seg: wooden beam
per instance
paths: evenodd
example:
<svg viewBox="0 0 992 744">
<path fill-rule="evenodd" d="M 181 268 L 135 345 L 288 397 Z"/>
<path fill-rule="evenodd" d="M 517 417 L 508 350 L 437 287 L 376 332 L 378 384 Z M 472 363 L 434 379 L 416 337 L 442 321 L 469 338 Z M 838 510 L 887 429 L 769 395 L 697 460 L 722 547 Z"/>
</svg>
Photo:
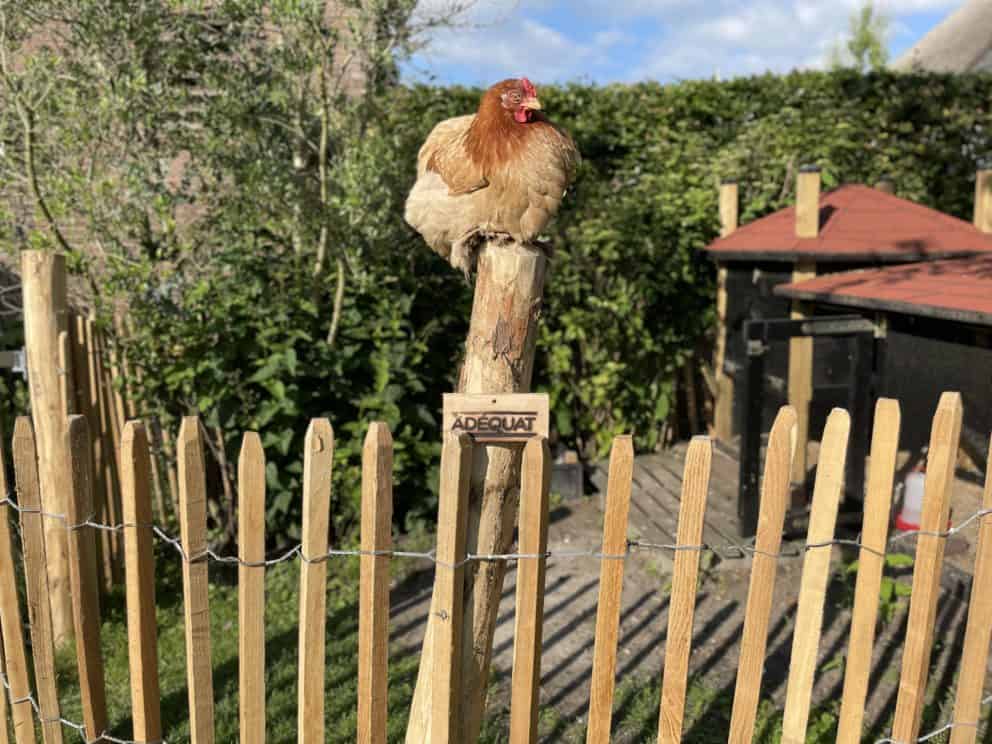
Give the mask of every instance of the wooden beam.
<svg viewBox="0 0 992 744">
<path fill-rule="evenodd" d="M 807 447 L 809 439 L 809 412 L 812 395 L 813 361 L 813 338 L 809 337 L 790 338 L 789 347 L 788 392 L 788 402 L 797 412 L 797 447 L 793 461 L 792 482 L 805 484 L 807 470 Z M 816 265 L 812 262 L 804 261 L 796 264 L 793 273 L 792 282 L 808 281 L 816 276 Z M 792 303 L 791 319 L 801 320 L 810 316 L 810 307 L 805 303 L 797 301 Z"/>
</svg>

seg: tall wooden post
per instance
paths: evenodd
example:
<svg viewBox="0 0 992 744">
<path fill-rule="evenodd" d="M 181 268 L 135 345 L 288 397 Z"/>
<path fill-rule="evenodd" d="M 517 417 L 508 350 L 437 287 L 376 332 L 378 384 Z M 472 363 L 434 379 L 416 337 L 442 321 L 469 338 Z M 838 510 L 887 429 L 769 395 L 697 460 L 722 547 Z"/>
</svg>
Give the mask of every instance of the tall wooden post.
<svg viewBox="0 0 992 744">
<path fill-rule="evenodd" d="M 727 286 L 728 270 L 725 264 L 720 263 L 717 272 L 717 295 L 716 299 L 717 323 L 713 365 L 716 384 L 716 398 L 714 410 L 713 434 L 718 440 L 729 441 L 733 434 L 733 414 L 734 380 L 724 372 L 727 337 L 727 305 L 728 301 Z M 721 237 L 725 237 L 737 230 L 739 215 L 739 194 L 738 185 L 735 180 L 724 180 L 720 188 L 719 208 L 721 225 Z"/>
<path fill-rule="evenodd" d="M 27 250 L 21 253 L 21 264 L 25 342 L 32 417 L 37 439 L 42 510 L 48 514 L 67 514 L 68 474 L 66 469 L 67 457 L 65 448 L 67 424 L 63 404 L 63 383 L 61 376 L 66 372 L 60 365 L 60 333 L 68 330 L 65 261 L 64 256 L 47 251 Z M 73 633 L 66 522 L 55 518 L 45 518 L 43 522 L 53 634 L 56 645 L 72 639 Z"/>
<path fill-rule="evenodd" d="M 813 338 L 791 338 L 789 350 L 788 393 L 789 404 L 797 411 L 797 446 L 793 462 L 792 479 L 794 483 L 805 483 L 807 464 L 807 447 L 809 439 L 809 411 L 812 394 L 813 352 Z M 816 238 L 819 233 L 820 170 L 812 165 L 801 168 L 797 185 L 796 224 L 796 236 L 802 239 Z M 795 265 L 792 278 L 793 283 L 816 277 L 816 267 L 813 261 L 798 261 Z M 809 316 L 808 304 L 795 300 L 792 304 L 791 318 L 803 319 Z"/>
<path fill-rule="evenodd" d="M 479 254 L 474 303 L 458 391 L 462 393 L 509 393 L 530 391 L 537 334 L 537 325 L 547 270 L 547 257 L 541 250 L 525 244 L 491 242 L 483 246 Z M 504 561 L 472 562 L 466 567 L 463 600 L 465 628 L 471 631 L 463 634 L 460 683 L 462 692 L 459 741 L 474 742 L 478 737 L 483 716 L 496 619 L 506 568 Z M 469 503 L 467 551 L 474 554 L 506 553 L 511 546 L 518 507 L 521 452 L 519 445 L 488 445 L 474 448 Z M 433 658 L 437 620 L 432 609 L 428 622 L 406 738 L 407 744 L 429 744 L 432 740 L 431 704 L 433 683 L 429 661 Z"/>
<path fill-rule="evenodd" d="M 984 164 L 977 172 L 974 211 L 974 223 L 977 228 L 984 233 L 992 234 L 992 164 Z"/>
</svg>

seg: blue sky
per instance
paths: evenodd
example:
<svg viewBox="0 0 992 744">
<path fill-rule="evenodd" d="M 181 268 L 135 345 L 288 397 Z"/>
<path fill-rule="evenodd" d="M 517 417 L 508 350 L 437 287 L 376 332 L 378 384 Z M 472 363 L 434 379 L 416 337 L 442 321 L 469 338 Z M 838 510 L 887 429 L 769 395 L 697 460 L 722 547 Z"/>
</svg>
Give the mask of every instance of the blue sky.
<svg viewBox="0 0 992 744">
<path fill-rule="evenodd" d="M 426 48 L 405 65 L 404 76 L 409 80 L 486 85 L 506 77 L 526 75 L 537 82 L 583 81 L 600 83 L 738 76 L 770 71 L 823 67 L 833 46 L 845 35 L 851 13 L 861 6 L 862 0 L 473 0 L 420 0 L 423 18 L 456 4 L 472 6 L 460 16 L 460 27 L 433 33 Z M 961 3 L 957 0 L 876 0 L 875 4 L 889 19 L 888 45 L 894 60 Z"/>
</svg>

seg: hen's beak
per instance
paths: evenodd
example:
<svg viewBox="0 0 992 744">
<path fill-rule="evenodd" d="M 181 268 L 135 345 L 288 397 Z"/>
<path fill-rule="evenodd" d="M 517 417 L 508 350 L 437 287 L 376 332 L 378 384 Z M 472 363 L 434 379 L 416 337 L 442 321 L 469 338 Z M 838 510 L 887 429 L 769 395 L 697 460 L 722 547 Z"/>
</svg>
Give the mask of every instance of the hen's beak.
<svg viewBox="0 0 992 744">
<path fill-rule="evenodd" d="M 532 96 L 524 99 L 521 104 L 521 108 L 528 110 L 541 110 L 542 108 L 541 104 L 539 100 L 536 96 Z"/>
</svg>

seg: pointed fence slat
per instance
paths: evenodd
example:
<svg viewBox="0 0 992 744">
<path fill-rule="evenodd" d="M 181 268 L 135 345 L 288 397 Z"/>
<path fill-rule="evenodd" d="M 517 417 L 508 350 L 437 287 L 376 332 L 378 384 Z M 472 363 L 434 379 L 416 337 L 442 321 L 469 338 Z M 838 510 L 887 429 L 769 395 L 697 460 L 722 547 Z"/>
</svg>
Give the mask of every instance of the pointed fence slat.
<svg viewBox="0 0 992 744">
<path fill-rule="evenodd" d="M 111 394 L 107 382 L 103 358 L 103 347 L 101 335 L 96 324 L 95 316 L 91 314 L 87 321 L 87 335 L 90 346 L 92 383 L 93 389 L 91 401 L 94 406 L 93 425 L 99 424 L 98 430 L 93 434 L 101 440 L 101 466 L 104 472 L 103 483 L 105 490 L 106 516 L 110 524 L 120 524 L 120 511 L 118 480 L 119 466 L 119 447 L 114 431 Z M 110 533 L 111 555 L 111 572 L 114 584 L 119 584 L 123 577 L 123 549 L 120 532 L 114 531 Z"/>
<path fill-rule="evenodd" d="M 946 537 L 925 533 L 938 533 L 946 530 L 949 516 L 951 488 L 953 481 L 963 416 L 961 397 L 959 393 L 943 393 L 933 423 L 929 448 L 920 531 L 918 538 L 910 604 L 892 736 L 896 741 L 911 742 L 917 740 L 926 691 L 940 578 Z"/>
<path fill-rule="evenodd" d="M 846 656 L 845 672 L 837 739 L 838 744 L 858 744 L 861 740 L 870 673 L 881 582 L 883 574 L 901 420 L 900 408 L 897 400 L 881 399 L 876 404 L 863 522 L 849 644 Z"/>
<path fill-rule="evenodd" d="M 0 508 L 0 624 L 2 628 L 5 670 L 11 703 L 14 735 L 17 744 L 33 744 L 35 740 L 33 709 L 27 698 L 30 694 L 29 679 L 17 585 L 17 568 L 15 564 L 11 531 L 12 508 L 5 503 Z M 5 500 L 10 492 L 8 487 L 6 469 L 0 466 L 0 492 Z M 3 444 L 0 442 L 0 464 L 6 461 Z"/>
<path fill-rule="evenodd" d="M 26 592 L 38 700 L 44 744 L 59 744 L 63 741 L 54 660 L 54 644 L 46 568 L 46 561 L 37 459 L 34 435 L 29 417 L 19 417 L 15 425 L 13 443 L 13 456 L 18 502 L 21 508 L 21 521 Z"/>
<path fill-rule="evenodd" d="M 94 332 L 92 320 L 80 315 L 77 319 L 77 334 L 81 340 L 82 351 L 85 355 L 85 402 L 81 409 L 81 413 L 86 416 L 91 425 L 92 448 L 94 461 L 94 497 L 98 516 L 103 523 L 111 524 L 116 523 L 116 513 L 113 509 L 112 500 L 107 499 L 112 490 L 112 483 L 108 483 L 107 459 L 111 456 L 102 435 L 102 411 L 96 349 L 94 343 Z M 101 553 L 102 573 L 105 591 L 110 591 L 115 584 L 115 557 L 117 553 L 117 533 L 104 530 L 101 534 Z"/>
<path fill-rule="evenodd" d="M 510 744 L 535 744 L 537 740 L 545 580 L 551 466 L 550 450 L 546 439 L 542 437 L 530 440 L 525 446 L 522 463 L 522 474 L 520 495 L 518 553 L 529 557 L 518 560 L 516 571 L 516 602 L 510 714 Z"/>
<path fill-rule="evenodd" d="M 799 592 L 783 722 L 782 744 L 801 744 L 805 742 L 814 677 L 817 665 L 827 586 L 830 574 L 830 561 L 838 511 L 843 491 L 847 449 L 850 430 L 850 416 L 845 410 L 835 408 L 828 417 L 819 453 L 807 538 L 807 546 Z"/>
<path fill-rule="evenodd" d="M 433 678 L 431 708 L 431 744 L 462 744 L 460 731 L 459 702 L 461 697 L 460 678 L 463 623 L 463 599 L 468 520 L 468 501 L 473 449 L 470 437 L 465 434 L 446 434 L 441 456 L 434 600 L 432 611 L 436 618 L 432 665 Z"/>
<path fill-rule="evenodd" d="M 192 744 L 212 744 L 214 737 L 214 707 L 211 656 L 210 621 L 208 593 L 208 564 L 206 558 L 206 493 L 204 447 L 199 417 L 188 416 L 183 418 L 179 434 L 177 455 L 179 487 L 181 544 L 183 549 L 183 585 L 187 676 L 191 740 Z"/>
<path fill-rule="evenodd" d="M 92 527 L 69 529 L 68 539 L 70 578 L 73 601 L 73 616 L 80 689 L 87 740 L 94 741 L 106 730 L 108 722 L 103 660 L 100 644 L 100 630 L 101 624 L 98 581 L 95 559 L 95 535 Z M 85 418 L 77 415 L 69 417 L 66 435 L 66 448 L 69 460 L 70 490 L 67 506 L 68 524 L 73 527 L 91 519 L 93 506 L 91 441 L 88 424 Z"/>
<path fill-rule="evenodd" d="M 390 560 L 389 555 L 374 555 L 392 549 L 393 472 L 393 441 L 387 424 L 376 422 L 370 425 L 363 448 L 362 469 L 361 543 L 360 574 L 358 697 L 358 744 L 386 744 L 388 716 L 387 718 Z"/>
<path fill-rule="evenodd" d="M 955 727 L 951 731 L 950 744 L 974 744 L 981 717 L 982 696 L 992 634 L 992 593 L 987 589 L 992 586 L 992 513 L 985 513 L 979 521 L 978 542 L 967 623 L 961 660 L 961 669 L 958 677 L 954 716 Z M 984 511 L 992 511 L 992 446 L 990 446 L 982 506 Z"/>
<path fill-rule="evenodd" d="M 604 514 L 603 557 L 601 567 L 591 685 L 587 744 L 609 744 L 616 670 L 616 662 L 621 606 L 624 565 L 623 557 L 626 553 L 628 521 L 634 462 L 633 441 L 629 435 L 614 438 L 609 468 L 606 502 Z"/>
<path fill-rule="evenodd" d="M 245 432 L 238 464 L 238 552 L 240 561 L 238 571 L 239 655 L 239 719 L 241 744 L 264 744 L 266 735 L 265 702 L 265 565 L 245 565 L 265 563 L 265 506 L 266 488 L 265 473 L 266 463 L 260 436 L 255 432 Z"/>
<path fill-rule="evenodd" d="M 322 744 L 325 739 L 325 674 L 326 584 L 326 554 L 328 550 L 329 518 L 334 441 L 333 431 L 328 419 L 314 419 L 310 424 L 305 440 L 303 487 L 302 560 L 300 584 L 299 629 L 298 735 L 300 744 Z"/>
<path fill-rule="evenodd" d="M 702 547 L 704 520 L 712 460 L 712 442 L 706 437 L 694 437 L 690 444 L 686 455 L 677 532 L 677 545 L 686 547 L 675 553 L 668 619 L 659 723 L 658 744 L 676 744 L 681 741 L 697 588 L 698 573 L 701 550 L 692 546 Z"/>
<path fill-rule="evenodd" d="M 761 487 L 761 501 L 741 645 L 729 734 L 729 744 L 749 744 L 752 740 L 764 666 L 769 622 L 786 509 L 789 498 L 791 469 L 796 445 L 796 411 L 788 405 L 780 410 L 770 432 Z"/>
<path fill-rule="evenodd" d="M 76 413 L 76 401 L 74 385 L 72 347 L 69 331 L 65 330 L 59 332 L 58 343 L 58 370 L 60 385 L 60 389 L 63 417 Z"/>
<path fill-rule="evenodd" d="M 155 598 L 155 576 L 151 505 L 148 481 L 150 469 L 150 458 L 147 431 L 142 422 L 132 421 L 126 424 L 122 433 L 121 476 L 122 515 L 124 524 L 125 576 L 127 611 L 128 645 L 132 708 L 133 739 L 143 742 L 153 742 L 162 739 L 159 677 L 157 663 L 157 632 Z"/>
</svg>

